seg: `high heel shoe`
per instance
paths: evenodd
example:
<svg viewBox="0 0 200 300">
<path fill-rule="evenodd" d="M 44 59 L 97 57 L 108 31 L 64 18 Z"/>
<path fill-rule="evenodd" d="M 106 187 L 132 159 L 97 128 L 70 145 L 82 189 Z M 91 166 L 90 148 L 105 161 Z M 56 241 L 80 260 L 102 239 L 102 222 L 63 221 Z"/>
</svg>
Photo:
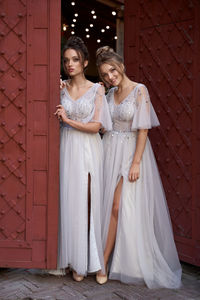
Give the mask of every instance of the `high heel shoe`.
<svg viewBox="0 0 200 300">
<path fill-rule="evenodd" d="M 81 281 L 84 279 L 84 276 L 76 274 L 78 273 L 74 271 L 73 272 L 73 278 L 76 282 L 80 282 Z"/>
<path fill-rule="evenodd" d="M 108 280 L 108 267 L 106 267 L 106 273 L 107 274 L 103 275 L 100 270 L 96 275 L 96 282 L 101 285 L 105 284 Z"/>
</svg>

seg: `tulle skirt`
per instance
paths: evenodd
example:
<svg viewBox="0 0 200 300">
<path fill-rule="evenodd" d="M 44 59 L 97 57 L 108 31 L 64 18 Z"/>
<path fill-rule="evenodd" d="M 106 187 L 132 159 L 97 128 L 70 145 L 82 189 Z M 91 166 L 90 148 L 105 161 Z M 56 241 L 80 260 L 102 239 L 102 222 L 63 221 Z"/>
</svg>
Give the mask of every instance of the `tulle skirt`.
<svg viewBox="0 0 200 300">
<path fill-rule="evenodd" d="M 161 287 L 172 288 L 179 288 L 181 284 L 181 269 L 174 240 L 170 218 L 164 192 L 154 156 L 149 139 L 147 140 L 140 167 L 140 177 L 136 182 L 132 183 L 128 181 L 128 175 L 136 145 L 137 131 L 121 133 L 119 132 L 107 132 L 104 136 L 103 140 L 104 150 L 104 194 L 102 230 L 103 238 L 103 246 L 105 249 L 112 208 L 114 191 L 121 177 L 123 177 L 123 183 L 120 203 L 118 223 L 115 245 L 109 265 L 109 278 L 119 280 L 126 283 L 134 283 L 139 284 L 145 282 L 149 288 L 157 288 Z"/>
<path fill-rule="evenodd" d="M 103 151 L 102 142 L 99 134 L 84 133 L 74 129 L 62 127 L 60 135 L 61 140 L 60 145 L 60 214 L 58 264 L 58 268 L 65 268 L 69 266 L 80 275 L 85 275 L 89 272 L 95 272 L 104 268 L 103 263 L 103 254 L 101 236 L 101 221 L 103 181 L 102 175 L 103 175 L 102 165 L 103 161 Z M 89 223 L 88 220 L 88 175 L 90 175 L 91 181 L 91 186 L 90 191 L 91 197 Z"/>
</svg>

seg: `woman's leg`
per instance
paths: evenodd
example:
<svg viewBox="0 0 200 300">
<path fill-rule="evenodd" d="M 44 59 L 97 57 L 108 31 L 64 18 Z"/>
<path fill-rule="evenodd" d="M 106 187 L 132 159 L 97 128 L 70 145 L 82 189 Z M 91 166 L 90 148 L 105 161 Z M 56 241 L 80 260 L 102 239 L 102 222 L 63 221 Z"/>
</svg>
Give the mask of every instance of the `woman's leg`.
<svg viewBox="0 0 200 300">
<path fill-rule="evenodd" d="M 107 282 L 107 266 L 109 258 L 115 244 L 117 230 L 118 220 L 118 215 L 120 202 L 122 187 L 123 182 L 123 178 L 122 176 L 117 186 L 116 187 L 114 194 L 113 203 L 110 221 L 108 233 L 105 250 L 104 251 L 104 262 L 106 274 L 104 276 L 101 271 L 98 272 L 96 277 L 96 281 L 100 284 L 103 284 Z"/>
<path fill-rule="evenodd" d="M 114 196 L 112 209 L 110 222 L 107 239 L 106 246 L 104 252 L 104 260 L 105 268 L 107 267 L 108 261 L 111 253 L 114 247 L 116 238 L 117 228 L 118 220 L 118 216 L 120 201 L 122 189 L 123 182 L 123 178 L 122 176 L 115 190 Z"/>
</svg>

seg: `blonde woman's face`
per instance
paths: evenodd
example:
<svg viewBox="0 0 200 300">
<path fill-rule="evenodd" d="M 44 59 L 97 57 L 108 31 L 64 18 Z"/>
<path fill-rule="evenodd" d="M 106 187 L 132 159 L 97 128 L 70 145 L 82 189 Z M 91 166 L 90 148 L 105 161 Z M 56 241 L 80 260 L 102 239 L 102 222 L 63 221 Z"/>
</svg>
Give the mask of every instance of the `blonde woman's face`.
<svg viewBox="0 0 200 300">
<path fill-rule="evenodd" d="M 121 82 L 123 78 L 123 66 L 116 68 L 116 66 L 109 64 L 105 63 L 101 65 L 100 68 L 99 68 L 102 79 L 111 86 L 118 86 Z M 118 69 L 122 70 L 121 71 L 120 73 Z"/>
</svg>

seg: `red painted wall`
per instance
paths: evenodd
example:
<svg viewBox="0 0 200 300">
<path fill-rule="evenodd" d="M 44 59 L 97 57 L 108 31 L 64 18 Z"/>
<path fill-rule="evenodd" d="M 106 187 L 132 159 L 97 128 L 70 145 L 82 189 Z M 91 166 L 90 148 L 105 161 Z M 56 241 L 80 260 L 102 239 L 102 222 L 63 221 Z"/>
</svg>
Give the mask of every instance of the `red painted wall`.
<svg viewBox="0 0 200 300">
<path fill-rule="evenodd" d="M 162 1 L 154 0 L 150 1 L 138 0 L 134 1 L 125 0 L 125 61 L 128 74 L 133 80 L 145 83 L 149 90 L 152 101 L 161 123 L 160 128 L 151 131 L 151 139 L 158 163 L 170 211 L 177 248 L 181 259 L 196 265 L 200 265 L 200 166 L 199 162 L 200 144 L 200 101 L 200 37 L 199 33 L 200 23 L 200 2 L 194 0 Z"/>
<path fill-rule="evenodd" d="M 0 2 L 0 88 L 0 267 L 23 267 L 52 268 L 56 266 L 57 250 L 57 239 L 59 183 L 59 172 L 58 165 L 59 147 L 58 124 L 53 114 L 56 105 L 59 101 L 60 36 L 60 1 L 54 0 L 26 0 L 22 1 L 18 0 L 9 1 L 4 0 Z"/>
</svg>

